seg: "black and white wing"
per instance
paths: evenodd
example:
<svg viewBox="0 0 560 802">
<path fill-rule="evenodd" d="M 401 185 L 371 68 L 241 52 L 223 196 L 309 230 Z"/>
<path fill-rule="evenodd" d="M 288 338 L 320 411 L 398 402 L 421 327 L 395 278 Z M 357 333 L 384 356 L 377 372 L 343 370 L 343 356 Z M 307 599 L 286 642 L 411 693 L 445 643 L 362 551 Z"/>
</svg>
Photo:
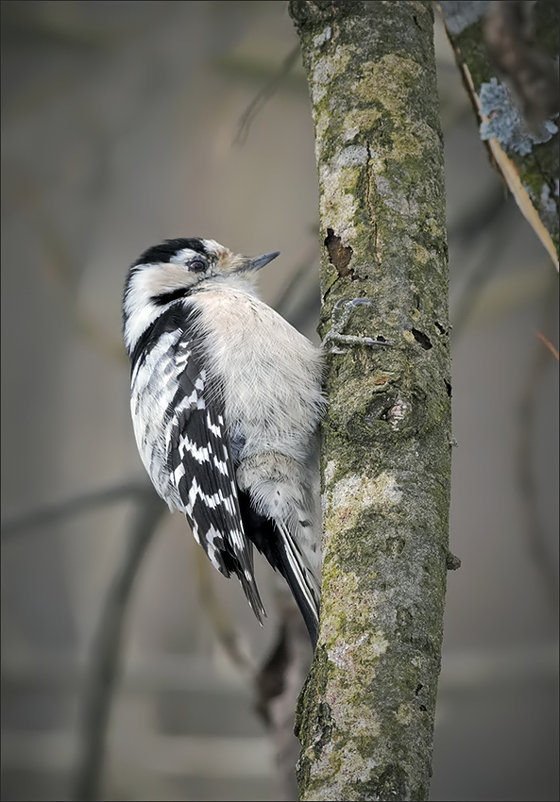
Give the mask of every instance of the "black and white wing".
<svg viewBox="0 0 560 802">
<path fill-rule="evenodd" d="M 135 388 L 134 376 L 139 373 L 133 369 L 133 394 L 138 408 L 135 420 L 144 420 L 143 431 L 136 433 L 140 451 L 156 489 L 169 504 L 185 513 L 196 540 L 203 548 L 214 567 L 227 577 L 233 572 L 239 579 L 249 602 L 259 622 L 266 614 L 254 579 L 252 547 L 244 532 L 235 479 L 235 472 L 230 452 L 219 388 L 212 384 L 197 348 L 196 315 L 181 304 L 163 315 L 157 323 L 158 331 L 152 341 L 160 345 L 145 349 L 141 359 L 149 361 L 153 388 Z M 173 389 L 171 400 L 155 417 L 164 421 L 163 431 L 153 432 L 149 414 L 142 414 L 142 405 L 153 409 L 158 397 L 164 395 L 168 398 L 170 385 Z"/>
<path fill-rule="evenodd" d="M 197 353 L 194 339 L 187 329 L 177 344 L 175 356 L 176 364 L 181 370 L 174 398 L 170 406 L 166 445 L 168 469 L 195 538 L 203 548 L 214 567 L 226 576 L 233 572 L 238 576 L 246 596 L 257 618 L 261 621 L 265 613 L 254 578 L 252 546 L 244 533 L 235 479 L 235 472 L 230 453 L 220 393 L 213 387 Z"/>
</svg>

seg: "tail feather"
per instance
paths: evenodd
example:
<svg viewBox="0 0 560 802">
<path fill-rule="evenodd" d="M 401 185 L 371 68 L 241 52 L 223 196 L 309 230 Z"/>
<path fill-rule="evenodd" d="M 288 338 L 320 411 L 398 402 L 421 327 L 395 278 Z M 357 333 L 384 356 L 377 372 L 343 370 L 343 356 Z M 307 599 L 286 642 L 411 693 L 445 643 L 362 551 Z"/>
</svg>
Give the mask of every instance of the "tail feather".
<svg viewBox="0 0 560 802">
<path fill-rule="evenodd" d="M 263 625 L 263 619 L 267 617 L 266 611 L 261 600 L 258 589 L 253 576 L 248 577 L 245 573 L 238 572 L 238 577 L 241 583 L 243 590 L 251 608 L 260 625 Z"/>
<path fill-rule="evenodd" d="M 247 536 L 265 557 L 274 569 L 279 571 L 286 581 L 305 621 L 313 646 L 316 646 L 318 635 L 319 589 L 313 573 L 293 536 L 285 526 L 266 517 L 257 512 L 250 503 L 250 498 L 247 493 L 239 491 L 239 500 L 244 529 Z"/>
<path fill-rule="evenodd" d="M 319 608 L 319 590 L 315 578 L 295 540 L 286 527 L 277 523 L 277 527 L 281 536 L 279 546 L 279 551 L 282 564 L 280 570 L 286 580 L 302 614 L 314 648 L 317 644 L 318 634 Z"/>
</svg>

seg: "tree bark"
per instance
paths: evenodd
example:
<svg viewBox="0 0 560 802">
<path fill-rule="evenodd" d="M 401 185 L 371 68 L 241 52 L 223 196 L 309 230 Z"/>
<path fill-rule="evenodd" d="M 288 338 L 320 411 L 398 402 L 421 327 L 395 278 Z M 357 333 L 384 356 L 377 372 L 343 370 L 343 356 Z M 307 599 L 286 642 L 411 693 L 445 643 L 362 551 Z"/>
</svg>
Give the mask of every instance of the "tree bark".
<svg viewBox="0 0 560 802">
<path fill-rule="evenodd" d="M 448 285 L 443 160 L 433 45 L 433 14 L 431 2 L 290 1 L 290 12 L 299 34 L 311 96 L 319 174 L 322 308 L 320 328 L 328 355 L 325 382 L 329 405 L 322 432 L 323 546 L 322 601 L 319 643 L 299 704 L 296 729 L 302 744 L 298 776 L 301 800 L 422 800 L 428 798 L 436 692 L 440 661 L 448 549 L 451 425 L 448 325 Z"/>
</svg>

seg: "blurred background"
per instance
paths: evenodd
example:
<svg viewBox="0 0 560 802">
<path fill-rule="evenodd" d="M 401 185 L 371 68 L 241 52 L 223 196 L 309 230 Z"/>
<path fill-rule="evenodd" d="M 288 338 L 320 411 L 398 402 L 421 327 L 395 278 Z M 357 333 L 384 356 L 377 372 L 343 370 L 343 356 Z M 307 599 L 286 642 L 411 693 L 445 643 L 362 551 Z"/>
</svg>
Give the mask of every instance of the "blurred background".
<svg viewBox="0 0 560 802">
<path fill-rule="evenodd" d="M 116 800 L 280 800 L 271 742 L 255 709 L 251 668 L 265 658 L 276 637 L 274 586 L 266 566 L 257 566 L 269 619 L 261 631 L 235 582 L 224 580 L 203 561 L 182 517 L 161 513 L 146 485 L 129 418 L 128 366 L 120 341 L 120 301 L 127 266 L 147 247 L 166 237 L 202 235 L 250 255 L 281 249 L 282 257 L 261 274 L 262 297 L 313 338 L 318 310 L 317 191 L 310 106 L 299 56 L 256 115 L 242 116 L 260 91 L 293 61 L 297 39 L 284 2 L 4 2 L 2 12 L 2 494 L 2 799 L 76 800 L 76 778 L 87 763 L 86 745 L 101 765 L 99 686 L 92 685 L 92 655 L 120 640 L 116 623 L 99 638 L 100 621 L 118 622 L 124 615 L 120 675 L 112 697 L 100 798 Z M 455 438 L 450 549 L 462 559 L 462 569 L 449 574 L 444 649 L 434 747 L 432 800 L 551 800 L 557 798 L 558 364 L 537 333 L 558 346 L 557 275 L 544 249 L 491 168 L 441 24 L 437 21 L 436 44 L 446 161 L 453 334 L 453 425 Z M 97 735 L 83 741 L 85 701 L 87 721 Z"/>
</svg>

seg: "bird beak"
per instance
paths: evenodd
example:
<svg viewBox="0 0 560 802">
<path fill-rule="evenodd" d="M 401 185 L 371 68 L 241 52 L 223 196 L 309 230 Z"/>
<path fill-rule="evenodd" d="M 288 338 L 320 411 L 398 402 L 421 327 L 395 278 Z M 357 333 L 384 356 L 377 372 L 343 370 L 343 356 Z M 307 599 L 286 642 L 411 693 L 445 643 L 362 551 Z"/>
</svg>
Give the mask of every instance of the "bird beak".
<svg viewBox="0 0 560 802">
<path fill-rule="evenodd" d="M 249 258 L 245 263 L 242 269 L 254 271 L 259 270 L 265 266 L 279 255 L 280 252 L 273 252 L 268 254 L 263 255 L 253 258 Z"/>
</svg>

